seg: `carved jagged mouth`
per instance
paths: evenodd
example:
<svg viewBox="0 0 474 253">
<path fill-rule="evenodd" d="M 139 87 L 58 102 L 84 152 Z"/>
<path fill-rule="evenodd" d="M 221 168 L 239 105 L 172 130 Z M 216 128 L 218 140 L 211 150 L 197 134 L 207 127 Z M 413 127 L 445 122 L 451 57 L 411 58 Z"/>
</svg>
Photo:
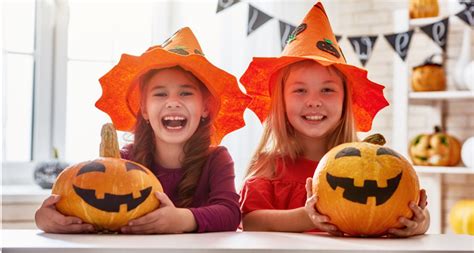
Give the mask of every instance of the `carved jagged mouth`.
<svg viewBox="0 0 474 253">
<path fill-rule="evenodd" d="M 377 182 L 374 180 L 365 180 L 363 186 L 361 187 L 354 186 L 354 178 L 340 177 L 333 176 L 328 173 L 327 172 L 326 177 L 327 181 L 334 191 L 338 186 L 344 189 L 343 196 L 346 200 L 363 204 L 367 204 L 368 197 L 375 197 L 377 206 L 382 204 L 386 202 L 393 194 L 398 187 L 400 181 L 402 176 L 402 171 L 395 177 L 387 180 L 387 187 L 382 188 L 377 186 Z"/>
<path fill-rule="evenodd" d="M 95 190 L 85 189 L 72 185 L 77 195 L 81 197 L 85 202 L 94 207 L 103 211 L 108 212 L 119 212 L 122 204 L 127 204 L 127 211 L 132 210 L 145 201 L 152 191 L 152 187 L 146 188 L 140 191 L 141 196 L 137 198 L 133 198 L 132 193 L 123 195 L 117 195 L 106 193 L 105 194 L 103 199 L 97 199 L 95 194 Z"/>
</svg>

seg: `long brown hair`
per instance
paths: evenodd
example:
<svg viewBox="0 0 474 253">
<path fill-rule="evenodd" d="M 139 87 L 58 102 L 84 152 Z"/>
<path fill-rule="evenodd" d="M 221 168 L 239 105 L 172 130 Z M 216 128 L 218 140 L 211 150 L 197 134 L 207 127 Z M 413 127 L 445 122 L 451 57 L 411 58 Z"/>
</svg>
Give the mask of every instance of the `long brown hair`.
<svg viewBox="0 0 474 253">
<path fill-rule="evenodd" d="M 259 144 L 252 158 L 248 168 L 245 174 L 245 180 L 254 177 L 266 177 L 270 178 L 274 176 L 276 164 L 276 159 L 280 157 L 288 157 L 294 160 L 303 154 L 303 148 L 296 139 L 295 130 L 288 120 L 285 108 L 284 92 L 284 87 L 289 75 L 292 70 L 307 67 L 313 64 L 320 64 L 311 60 L 304 60 L 289 65 L 283 68 L 271 79 L 275 81 L 272 90 L 271 108 L 268 116 L 264 123 L 263 133 Z M 351 94 L 350 88 L 343 73 L 333 65 L 329 65 L 328 70 L 341 78 L 344 88 L 344 95 L 343 110 L 341 118 L 338 124 L 332 133 L 326 149 L 328 151 L 333 147 L 346 142 L 356 141 L 357 137 L 352 109 Z"/>
<path fill-rule="evenodd" d="M 184 155 L 182 166 L 184 170 L 184 175 L 177 188 L 178 199 L 179 203 L 175 203 L 176 206 L 183 207 L 188 207 L 192 204 L 193 196 L 202 172 L 202 170 L 209 156 L 212 151 L 211 146 L 211 132 L 213 120 L 215 118 L 216 108 L 209 106 L 209 117 L 202 119 L 196 131 L 185 144 L 183 149 Z M 140 109 L 137 115 L 137 120 L 134 132 L 134 140 L 132 154 L 135 161 L 149 168 L 153 167 L 155 154 L 160 151 L 155 148 L 155 136 L 152 127 L 143 117 Z M 187 75 L 191 80 L 195 80 L 203 93 L 203 101 L 211 101 L 206 103 L 211 106 L 215 104 L 214 98 L 204 84 L 190 72 L 185 70 L 179 66 L 175 66 L 167 69 L 173 69 L 181 71 Z M 139 81 L 141 96 L 141 106 L 144 107 L 146 87 L 150 79 L 155 75 L 165 69 L 153 69 L 143 75 Z"/>
</svg>

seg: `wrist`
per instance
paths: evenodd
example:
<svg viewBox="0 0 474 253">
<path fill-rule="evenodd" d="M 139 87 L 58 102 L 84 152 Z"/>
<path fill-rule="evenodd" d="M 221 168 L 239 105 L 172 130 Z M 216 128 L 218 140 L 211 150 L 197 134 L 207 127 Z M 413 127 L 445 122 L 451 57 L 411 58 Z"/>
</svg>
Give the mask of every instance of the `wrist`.
<svg viewBox="0 0 474 253">
<path fill-rule="evenodd" d="M 179 215 L 181 220 L 181 231 L 184 232 L 193 232 L 197 230 L 197 223 L 193 214 L 190 209 L 184 208 L 178 208 Z"/>
</svg>

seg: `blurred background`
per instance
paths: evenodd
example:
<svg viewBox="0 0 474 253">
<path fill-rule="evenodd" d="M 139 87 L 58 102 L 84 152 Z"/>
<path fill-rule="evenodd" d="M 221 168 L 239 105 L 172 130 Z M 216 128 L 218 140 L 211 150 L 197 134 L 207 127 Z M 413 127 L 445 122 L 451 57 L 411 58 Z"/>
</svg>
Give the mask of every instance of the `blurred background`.
<svg viewBox="0 0 474 253">
<path fill-rule="evenodd" d="M 32 213 L 49 191 L 36 186 L 33 175 L 37 163 L 59 160 L 70 164 L 98 157 L 101 125 L 112 120 L 106 114 L 94 107 L 94 103 L 102 95 L 98 79 L 117 63 L 122 53 L 139 55 L 152 45 L 160 44 L 181 27 L 189 26 L 196 35 L 207 58 L 215 65 L 233 74 L 239 79 L 254 56 L 271 57 L 279 55 L 291 28 L 298 25 L 316 0 L 258 0 L 246 1 L 212 0 L 181 1 L 177 0 L 17 0 L 3 0 L 1 4 L 2 54 L 0 65 L 2 88 L 1 100 L 2 130 L 1 143 L 3 198 L 2 206 L 4 227 L 32 228 Z M 389 145 L 408 157 L 411 140 L 422 134 L 432 134 L 434 125 L 439 125 L 447 134 L 457 137 L 466 156 L 450 167 L 438 164 L 418 164 L 417 170 L 423 187 L 427 188 L 432 218 L 431 233 L 450 233 L 448 215 L 451 207 L 461 199 L 474 199 L 474 171 L 472 163 L 474 139 L 467 147 L 462 146 L 474 133 L 474 118 L 473 69 L 474 41 L 472 26 L 474 8 L 463 16 L 462 11 L 469 7 L 469 1 L 447 0 L 436 1 L 440 12 L 417 21 L 409 16 L 411 0 L 322 0 L 335 33 L 341 37 L 339 41 L 348 63 L 368 69 L 370 79 L 385 86 L 384 92 L 391 105 L 378 113 L 370 133 L 360 133 L 360 137 L 379 132 L 385 136 Z M 235 162 L 236 184 L 239 190 L 247 165 L 261 135 L 262 127 L 254 112 L 247 110 L 245 116 L 246 126 L 226 136 L 221 144 L 228 148 Z M 438 61 L 444 70 L 445 86 L 433 93 L 416 92 L 412 82 L 415 67 L 421 66 L 432 54 L 439 54 Z M 398 54 L 385 36 L 414 31 L 398 42 L 402 49 Z M 130 134 L 119 132 L 120 146 L 132 141 Z M 425 26 L 433 30 L 431 35 L 419 29 Z M 375 41 L 366 40 L 375 36 Z"/>
</svg>

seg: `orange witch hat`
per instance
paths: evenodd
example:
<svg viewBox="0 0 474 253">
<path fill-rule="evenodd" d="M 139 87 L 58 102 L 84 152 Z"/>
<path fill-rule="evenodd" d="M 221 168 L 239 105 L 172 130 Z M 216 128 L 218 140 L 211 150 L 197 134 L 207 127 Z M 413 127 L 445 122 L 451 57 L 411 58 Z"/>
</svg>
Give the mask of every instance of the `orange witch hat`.
<svg viewBox="0 0 474 253">
<path fill-rule="evenodd" d="M 253 99 L 249 106 L 250 109 L 255 112 L 262 122 L 267 118 L 270 109 L 271 93 L 274 83 L 271 77 L 284 67 L 296 62 L 309 59 L 317 62 L 324 66 L 333 65 L 345 75 L 347 80 L 347 84 L 351 86 L 352 90 L 351 95 L 356 126 L 359 131 L 369 131 L 372 125 L 372 121 L 377 112 L 389 104 L 383 95 L 384 86 L 378 84 L 371 81 L 367 78 L 367 71 L 363 69 L 347 64 L 341 49 L 338 44 L 332 30 L 326 13 L 322 5 L 319 1 L 312 8 L 300 24 L 289 37 L 287 44 L 280 57 L 255 57 L 244 74 L 240 79 L 247 92 Z"/>
<path fill-rule="evenodd" d="M 140 77 L 152 69 L 159 69 L 171 67 L 178 65 L 184 69 L 194 74 L 208 89 L 218 102 L 219 109 L 213 123 L 212 143 L 217 146 L 225 135 L 244 126 L 243 112 L 251 101 L 250 97 L 242 93 L 234 76 L 213 65 L 206 59 L 198 42 L 190 28 L 186 27 L 178 31 L 161 45 L 152 47 L 140 56 L 135 56 L 123 54 L 118 64 L 107 73 L 99 79 L 103 91 L 102 95 L 96 103 L 96 107 L 105 112 L 110 116 L 117 130 L 126 131 L 133 131 L 136 121 L 136 116 L 139 111 L 140 103 L 140 92 L 138 82 Z"/>
</svg>

